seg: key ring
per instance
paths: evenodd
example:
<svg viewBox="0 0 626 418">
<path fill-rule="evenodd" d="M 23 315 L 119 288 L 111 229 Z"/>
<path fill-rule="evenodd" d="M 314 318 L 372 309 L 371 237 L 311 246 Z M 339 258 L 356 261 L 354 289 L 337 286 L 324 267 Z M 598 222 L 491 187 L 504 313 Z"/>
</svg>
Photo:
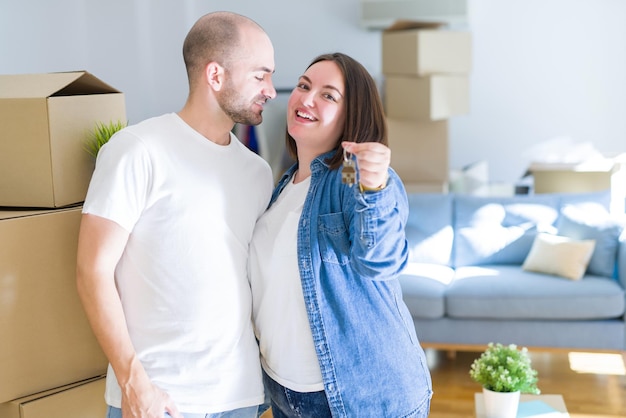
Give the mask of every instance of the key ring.
<svg viewBox="0 0 626 418">
<path fill-rule="evenodd" d="M 345 163 L 350 163 L 352 158 L 352 154 L 348 152 L 346 148 L 344 148 L 343 151 L 343 158 Z"/>
</svg>

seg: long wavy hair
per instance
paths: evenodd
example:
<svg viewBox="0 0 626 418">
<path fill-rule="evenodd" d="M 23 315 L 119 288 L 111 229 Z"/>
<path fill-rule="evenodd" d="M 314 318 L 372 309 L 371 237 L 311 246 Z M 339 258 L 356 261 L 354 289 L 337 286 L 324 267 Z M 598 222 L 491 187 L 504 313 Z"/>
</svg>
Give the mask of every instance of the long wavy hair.
<svg viewBox="0 0 626 418">
<path fill-rule="evenodd" d="M 321 61 L 331 61 L 337 64 L 343 76 L 345 87 L 344 95 L 345 105 L 345 121 L 343 131 L 337 140 L 334 148 L 335 152 L 326 162 L 332 170 L 338 168 L 343 160 L 343 149 L 341 145 L 341 141 L 366 142 L 378 142 L 388 146 L 387 129 L 383 106 L 375 81 L 363 65 L 346 54 L 336 52 L 317 56 L 306 69 Z M 297 144 L 287 131 L 286 136 L 286 147 L 291 157 L 297 160 Z"/>
</svg>

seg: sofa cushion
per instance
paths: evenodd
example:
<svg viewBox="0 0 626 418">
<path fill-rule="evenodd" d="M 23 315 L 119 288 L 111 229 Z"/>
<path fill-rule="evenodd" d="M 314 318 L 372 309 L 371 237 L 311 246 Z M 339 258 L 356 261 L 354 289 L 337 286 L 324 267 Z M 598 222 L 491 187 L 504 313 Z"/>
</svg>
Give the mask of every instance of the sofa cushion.
<svg viewBox="0 0 626 418">
<path fill-rule="evenodd" d="M 560 276 L 572 280 L 580 280 L 585 273 L 596 244 L 596 240 L 576 240 L 571 238 L 545 233 L 539 233 L 536 237 L 532 247 L 526 259 L 522 265 L 523 270 Z"/>
<path fill-rule="evenodd" d="M 450 265 L 451 259 L 453 240 L 452 217 L 452 195 L 446 194 L 423 194 L 416 193 L 408 195 L 410 209 L 407 224 L 405 230 L 410 252 L 409 261 L 420 263 L 432 263 L 446 265 Z"/>
<path fill-rule="evenodd" d="M 451 267 L 436 264 L 420 263 L 409 263 L 399 278 L 404 300 L 413 317 L 435 319 L 445 316 L 445 300 L 444 296 L 447 287 L 454 277 L 454 271 Z"/>
<path fill-rule="evenodd" d="M 559 197 L 552 195 L 493 197 L 457 195 L 455 199 L 454 211 L 455 237 L 453 255 L 453 266 L 457 267 L 474 265 L 497 264 L 522 264 L 529 252 L 537 232 L 554 231 L 554 224 L 558 217 Z"/>
<path fill-rule="evenodd" d="M 596 245 L 587 270 L 590 274 L 607 277 L 614 277 L 615 273 L 620 234 L 624 227 L 623 222 L 611 216 L 604 206 L 598 203 L 584 203 L 576 205 L 571 204 L 561 208 L 561 214 L 557 223 L 558 234 L 580 240 L 592 239 L 596 241 Z"/>
<path fill-rule="evenodd" d="M 586 203 L 595 203 L 600 205 L 608 211 L 611 205 L 612 193 L 612 189 L 606 189 L 606 190 L 590 192 L 575 192 L 555 193 L 551 194 L 559 199 L 559 207 L 561 208 L 570 205 L 576 205 Z"/>
<path fill-rule="evenodd" d="M 572 281 L 553 276 L 523 271 L 519 266 L 488 265 L 488 266 L 461 267 L 456 270 L 454 279 L 446 293 L 446 309 L 448 316 L 458 318 L 509 319 L 584 320 L 616 318 L 623 316 L 626 304 L 624 290 L 617 282 L 596 276 L 585 276 L 584 280 Z"/>
</svg>

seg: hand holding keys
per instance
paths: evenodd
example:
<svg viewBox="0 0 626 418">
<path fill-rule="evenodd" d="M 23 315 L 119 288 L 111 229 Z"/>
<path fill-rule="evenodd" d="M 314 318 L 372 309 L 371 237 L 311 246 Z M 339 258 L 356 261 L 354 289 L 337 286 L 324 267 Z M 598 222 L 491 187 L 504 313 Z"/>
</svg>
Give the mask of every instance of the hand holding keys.
<svg viewBox="0 0 626 418">
<path fill-rule="evenodd" d="M 360 143 L 345 141 L 342 143 L 343 149 L 343 162 L 341 174 L 343 184 L 350 186 L 354 185 L 358 183 L 362 191 L 375 191 L 383 189 L 387 184 L 391 153 L 389 148 L 384 144 L 376 142 L 366 142 Z"/>
<path fill-rule="evenodd" d="M 344 147 L 343 154 L 343 160 L 344 158 L 343 164 L 341 176 L 342 176 L 342 182 L 350 187 L 356 184 L 356 171 L 354 162 L 352 157 L 353 157 L 351 153 L 347 152 Z"/>
</svg>

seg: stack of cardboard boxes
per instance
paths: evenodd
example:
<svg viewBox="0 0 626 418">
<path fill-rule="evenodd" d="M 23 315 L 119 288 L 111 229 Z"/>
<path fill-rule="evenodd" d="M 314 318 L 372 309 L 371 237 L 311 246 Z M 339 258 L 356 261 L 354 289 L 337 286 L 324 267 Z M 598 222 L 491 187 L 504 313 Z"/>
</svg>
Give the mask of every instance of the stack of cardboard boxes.
<svg viewBox="0 0 626 418">
<path fill-rule="evenodd" d="M 449 169 L 448 155 L 449 145 L 448 117 L 469 113 L 469 74 L 471 67 L 471 36 L 469 32 L 442 29 L 435 25 L 416 24 L 411 22 L 399 22 L 382 33 L 382 67 L 384 78 L 383 96 L 389 131 L 389 142 L 392 153 L 392 166 L 399 174 L 409 192 L 447 192 Z"/>
<path fill-rule="evenodd" d="M 97 122 L 126 121 L 124 95 L 85 71 L 61 73 L 0 76 L 0 224 L 0 418 L 103 417 L 106 409 L 103 397 L 107 362 L 92 332 L 77 294 L 75 273 L 77 242 L 82 206 L 94 166 L 94 160 L 85 149 L 85 141 Z"/>
</svg>

